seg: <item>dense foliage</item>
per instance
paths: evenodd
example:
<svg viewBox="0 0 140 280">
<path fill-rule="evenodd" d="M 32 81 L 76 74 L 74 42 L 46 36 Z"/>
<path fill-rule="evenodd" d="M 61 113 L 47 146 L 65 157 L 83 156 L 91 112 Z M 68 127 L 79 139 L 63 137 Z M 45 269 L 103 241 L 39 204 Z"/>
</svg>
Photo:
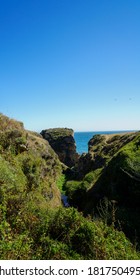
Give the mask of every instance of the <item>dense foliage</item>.
<svg viewBox="0 0 140 280">
<path fill-rule="evenodd" d="M 91 171 L 85 175 L 82 181 L 68 181 L 66 184 L 67 193 L 73 198 L 72 203 L 75 207 L 79 208 L 79 203 L 80 205 L 80 210 L 86 214 L 92 214 L 93 213 L 100 216 L 101 212 L 99 209 L 102 207 L 106 213 L 106 206 L 104 205 L 105 197 L 111 203 L 111 207 L 108 207 L 108 225 L 111 225 L 111 211 L 114 203 L 116 209 L 115 214 L 115 227 L 120 230 L 120 227 L 135 245 L 140 249 L 140 203 L 139 205 L 140 197 L 140 132 L 127 134 L 122 136 L 118 135 L 106 138 L 105 136 L 96 136 L 90 143 L 90 151 L 94 161 L 90 164 L 94 169 L 97 164 L 103 164 L 102 168 L 96 168 L 95 170 Z M 77 190 L 81 190 L 78 196 L 82 195 L 83 191 L 82 186 L 85 185 L 85 194 L 81 205 L 76 196 Z M 92 143 L 94 144 L 92 148 Z"/>
<path fill-rule="evenodd" d="M 62 173 L 62 166 L 57 156 L 46 141 L 39 135 L 25 130 L 22 123 L 12 120 L 7 117 L 0 114 L 0 259 L 84 259 L 140 259 L 139 253 L 125 236 L 121 229 L 115 230 L 113 221 L 108 227 L 106 217 L 106 210 L 103 204 L 99 211 L 102 212 L 102 219 L 94 215 L 85 217 L 77 210 L 84 209 L 84 199 L 87 194 L 102 175 L 102 169 L 96 170 L 87 174 L 81 182 L 66 182 L 66 178 Z M 60 191 L 68 194 L 71 202 L 75 207 L 64 208 L 61 203 L 61 196 Z M 136 177 L 139 177 L 139 168 L 136 162 L 131 162 L 128 168 L 124 171 L 131 173 Z M 136 172 L 134 175 L 135 163 L 137 167 Z M 135 161 L 139 160 L 135 157 Z"/>
</svg>

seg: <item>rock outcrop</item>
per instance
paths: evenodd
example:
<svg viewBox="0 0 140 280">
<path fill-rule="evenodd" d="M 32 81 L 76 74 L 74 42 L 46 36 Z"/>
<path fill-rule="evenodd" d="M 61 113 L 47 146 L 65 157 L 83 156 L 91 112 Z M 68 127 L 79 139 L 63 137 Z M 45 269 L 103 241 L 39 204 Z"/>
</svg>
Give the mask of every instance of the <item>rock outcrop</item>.
<svg viewBox="0 0 140 280">
<path fill-rule="evenodd" d="M 109 134 L 105 135 L 96 135 L 92 137 L 88 143 L 88 153 L 82 154 L 78 162 L 75 167 L 75 171 L 76 170 L 79 177 L 82 178 L 87 173 L 96 169 L 106 167 L 106 166 L 110 160 L 119 150 L 119 149 L 131 141 L 136 137 L 136 133 L 134 132 L 130 132 L 132 133 Z"/>
<path fill-rule="evenodd" d="M 105 168 L 96 169 L 87 174 L 81 182 L 66 182 L 68 176 L 64 176 L 63 172 L 68 170 L 74 173 L 74 168 L 69 168 L 61 162 L 49 143 L 50 142 L 54 145 L 60 154 L 61 160 L 70 165 L 75 164 L 77 158 L 75 143 L 73 137 L 73 131 L 68 129 L 54 130 L 46 134 L 47 141 L 38 133 L 25 130 L 23 124 L 0 114 L 0 225 L 0 234 L 1 238 L 0 243 L 0 259 L 31 260 L 37 259 L 44 260 L 48 259 L 52 260 L 71 259 L 75 260 L 96 259 L 138 259 L 139 255 L 125 237 L 123 233 L 116 231 L 113 227 L 116 226 L 116 220 L 120 219 L 120 215 L 116 216 L 115 208 L 112 209 L 113 217 L 112 227 L 107 227 L 107 219 L 103 222 L 99 220 L 84 217 L 81 212 L 87 210 L 88 213 L 93 213 L 95 206 L 95 194 L 117 200 L 119 205 L 119 210 L 121 214 L 121 221 L 127 221 L 129 226 L 126 230 L 132 229 L 137 230 L 136 236 L 140 237 L 140 213 L 139 209 L 140 191 L 140 135 L 136 136 L 126 145 L 111 157 Z M 97 139 L 93 139 L 94 144 L 90 142 L 90 150 L 86 157 L 84 154 L 81 159 L 85 157 L 88 162 L 84 162 L 83 167 L 89 164 L 88 168 L 90 168 L 91 160 L 97 164 L 97 157 L 99 149 L 99 156 L 106 158 L 107 152 L 99 146 L 104 141 Z M 103 214 L 108 214 L 103 204 L 101 209 Z M 71 201 L 77 209 L 70 207 Z M 131 214 L 133 221 L 132 223 L 128 214 Z M 134 209 L 136 203 L 138 210 Z M 121 228 L 124 228 L 121 222 Z M 101 162 L 99 165 L 104 166 Z M 79 209 L 80 213 L 76 210 Z"/>
<path fill-rule="evenodd" d="M 67 182 L 67 193 L 71 198 L 71 205 L 73 205 L 85 213 L 85 215 L 94 213 L 95 215 L 100 216 L 108 223 L 119 228 L 121 228 L 130 239 L 135 242 L 136 235 L 140 248 L 140 203 L 139 205 L 140 197 L 140 132 L 133 132 L 131 133 L 127 133 L 112 135 L 96 135 L 88 142 L 88 153 L 82 155 L 79 159 L 79 161 L 75 167 L 75 174 L 78 175 L 68 181 Z M 80 200 L 77 199 L 77 193 Z"/>
<path fill-rule="evenodd" d="M 74 133 L 72 129 L 64 128 L 53 128 L 55 129 L 50 129 L 42 130 L 41 134 L 45 140 L 47 140 L 53 149 L 57 154 L 61 162 L 62 162 L 69 167 L 71 167 L 75 165 L 77 161 L 79 156 L 78 155 L 76 152 L 76 146 L 75 142 L 74 137 L 73 138 Z"/>
</svg>

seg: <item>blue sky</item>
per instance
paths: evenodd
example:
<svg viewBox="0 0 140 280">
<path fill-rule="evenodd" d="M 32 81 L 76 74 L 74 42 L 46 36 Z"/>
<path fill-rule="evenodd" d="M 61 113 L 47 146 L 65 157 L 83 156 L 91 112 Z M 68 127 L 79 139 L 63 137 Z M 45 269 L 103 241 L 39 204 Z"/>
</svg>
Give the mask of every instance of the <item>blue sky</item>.
<svg viewBox="0 0 140 280">
<path fill-rule="evenodd" d="M 0 0 L 0 106 L 0 111 L 10 117 L 24 122 L 25 128 L 37 131 L 52 127 L 69 127 L 77 131 L 122 130 L 139 130 L 140 115 L 140 0 L 26 0 L 22 1 L 16 0 Z"/>
</svg>

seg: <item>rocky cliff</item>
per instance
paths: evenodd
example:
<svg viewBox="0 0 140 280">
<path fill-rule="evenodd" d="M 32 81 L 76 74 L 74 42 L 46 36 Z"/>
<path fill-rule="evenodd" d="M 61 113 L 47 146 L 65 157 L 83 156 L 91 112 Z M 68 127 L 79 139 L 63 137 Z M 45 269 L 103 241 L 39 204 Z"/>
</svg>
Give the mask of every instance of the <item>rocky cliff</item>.
<svg viewBox="0 0 140 280">
<path fill-rule="evenodd" d="M 75 168 L 75 181 L 69 181 L 66 185 L 66 190 L 71 200 L 71 204 L 78 207 L 80 211 L 84 211 L 86 215 L 94 213 L 101 216 L 106 222 L 111 223 L 117 227 L 121 227 L 130 238 L 134 241 L 137 235 L 138 242 L 140 248 L 140 203 L 139 205 L 140 197 L 140 132 L 135 132 L 133 133 L 128 133 L 112 135 L 96 135 L 88 142 L 88 153 L 81 156 Z M 80 197 L 80 204 L 77 197 Z"/>
<path fill-rule="evenodd" d="M 111 158 L 119 151 L 119 149 L 131 141 L 136 137 L 136 132 L 131 132 L 133 133 L 124 133 L 108 135 L 95 135 L 88 143 L 88 153 L 82 154 L 77 163 L 75 167 L 75 170 L 80 178 L 83 178 L 84 175 L 91 171 L 96 170 L 96 169 L 105 167 L 108 163 Z"/>
<path fill-rule="evenodd" d="M 64 128 L 55 128 L 53 129 L 49 129 L 43 130 L 42 129 L 41 134 L 45 140 L 47 140 L 53 149 L 57 154 L 61 162 L 70 167 L 74 166 L 76 163 L 78 159 L 78 155 L 76 152 L 76 146 L 75 141 L 73 135 L 74 135 L 74 131 L 72 129 Z"/>
<path fill-rule="evenodd" d="M 128 143 L 123 151 L 120 149 L 106 164 L 106 168 L 103 167 L 95 169 L 85 175 L 82 181 L 78 181 L 66 182 L 66 178 L 62 172 L 64 168 L 57 155 L 48 142 L 40 134 L 25 130 L 23 124 L 0 114 L 0 259 L 30 260 L 63 259 L 75 259 L 79 260 L 90 259 L 136 259 L 140 258 L 139 254 L 134 249 L 123 233 L 107 225 L 107 219 L 91 219 L 84 216 L 72 207 L 64 208 L 61 203 L 60 189 L 64 191 L 63 184 L 67 184 L 65 190 L 69 195 L 69 199 L 73 205 L 86 213 L 93 213 L 95 206 L 97 195 L 101 197 L 106 196 L 117 199 L 120 204 L 124 201 L 125 194 L 129 196 L 128 204 L 123 205 L 129 205 L 131 194 L 133 194 L 132 199 L 139 198 L 139 149 L 140 143 L 139 136 Z M 61 131 L 62 137 L 53 135 L 53 139 L 71 137 L 72 131 L 68 130 L 66 135 L 66 131 Z M 135 211 L 135 216 L 132 215 L 133 220 L 139 221 L 139 213 Z M 126 179 L 126 183 L 123 188 L 119 188 L 120 184 Z M 66 149 L 68 145 L 69 141 L 67 140 L 62 148 Z M 124 176 L 124 178 L 120 176 L 119 170 Z M 106 211 L 103 204 L 101 209 Z M 126 215 L 130 213 L 127 208 Z M 116 191 L 120 196 L 116 197 Z M 127 163 L 128 155 L 130 160 Z M 117 185 L 112 185 L 114 181 Z M 133 202 L 134 210 L 135 206 Z"/>
<path fill-rule="evenodd" d="M 130 133 L 114 135 L 106 135 L 102 137 L 102 141 L 97 142 L 93 138 L 89 143 L 89 152 L 95 157 L 95 162 L 97 165 L 97 170 L 98 168 L 102 169 L 101 175 L 94 185 L 89 191 L 97 194 L 101 197 L 106 196 L 111 200 L 115 200 L 120 202 L 128 206 L 133 205 L 139 205 L 140 194 L 139 190 L 140 186 L 140 133 L 139 132 L 135 133 Z M 97 157 L 97 163 L 96 161 Z"/>
</svg>

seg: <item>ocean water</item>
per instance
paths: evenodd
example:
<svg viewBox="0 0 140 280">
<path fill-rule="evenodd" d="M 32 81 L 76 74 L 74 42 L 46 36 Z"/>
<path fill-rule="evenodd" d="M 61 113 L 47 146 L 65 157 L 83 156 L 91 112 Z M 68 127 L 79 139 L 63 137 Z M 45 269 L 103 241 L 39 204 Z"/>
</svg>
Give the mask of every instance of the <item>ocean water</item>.
<svg viewBox="0 0 140 280">
<path fill-rule="evenodd" d="M 74 133 L 74 137 L 76 144 L 77 149 L 77 153 L 81 154 L 83 153 L 87 153 L 88 151 L 88 142 L 94 135 L 99 134 L 114 134 L 128 132 L 130 131 L 96 131 L 94 132 L 76 132 Z"/>
</svg>

